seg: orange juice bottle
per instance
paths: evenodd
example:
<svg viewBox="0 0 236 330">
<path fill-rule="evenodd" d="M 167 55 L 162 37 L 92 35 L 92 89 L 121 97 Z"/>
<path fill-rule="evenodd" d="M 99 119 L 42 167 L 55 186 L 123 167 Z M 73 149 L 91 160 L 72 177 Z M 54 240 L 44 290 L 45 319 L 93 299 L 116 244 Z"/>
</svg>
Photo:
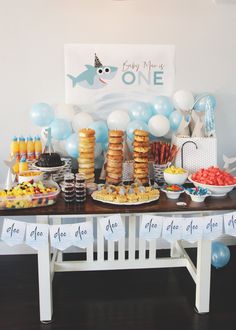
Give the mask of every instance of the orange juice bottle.
<svg viewBox="0 0 236 330">
<path fill-rule="evenodd" d="M 42 143 L 40 137 L 37 135 L 35 138 L 35 158 L 38 159 L 39 159 L 39 158 L 42 153 Z"/>
<path fill-rule="evenodd" d="M 20 173 L 24 172 L 28 170 L 28 164 L 26 158 L 27 157 L 22 156 L 24 157 L 21 157 L 19 164 L 19 173 Z"/>
<path fill-rule="evenodd" d="M 22 135 L 19 139 L 19 149 L 20 159 L 23 157 L 27 158 L 26 157 L 26 153 L 27 151 L 25 139 Z"/>
<path fill-rule="evenodd" d="M 18 140 L 16 136 L 15 135 L 12 139 L 10 148 L 11 150 L 11 158 L 15 158 L 14 157 L 18 160 L 19 160 L 19 144 Z"/>
<path fill-rule="evenodd" d="M 32 161 L 35 159 L 35 147 L 34 142 L 32 137 L 31 136 L 27 138 L 27 160 Z"/>
</svg>

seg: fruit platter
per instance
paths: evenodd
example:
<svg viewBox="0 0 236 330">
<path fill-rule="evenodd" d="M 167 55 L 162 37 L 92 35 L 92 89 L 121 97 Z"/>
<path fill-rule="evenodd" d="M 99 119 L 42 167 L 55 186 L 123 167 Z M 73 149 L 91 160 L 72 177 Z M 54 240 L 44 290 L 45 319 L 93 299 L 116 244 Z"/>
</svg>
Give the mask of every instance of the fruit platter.
<svg viewBox="0 0 236 330">
<path fill-rule="evenodd" d="M 59 186 L 55 183 L 41 182 L 42 181 L 36 182 L 33 181 L 29 182 L 25 182 L 18 184 L 12 188 L 7 190 L 0 190 L 0 210 L 29 208 L 49 206 L 55 203 L 60 192 Z"/>
<path fill-rule="evenodd" d="M 221 197 L 226 195 L 228 193 L 233 190 L 236 185 L 236 178 L 234 177 L 230 174 L 224 171 L 217 167 L 213 166 L 210 167 L 206 169 L 202 169 L 193 174 L 190 175 L 188 179 L 193 183 L 195 187 L 207 188 L 211 193 L 211 196 L 217 197 Z"/>
</svg>

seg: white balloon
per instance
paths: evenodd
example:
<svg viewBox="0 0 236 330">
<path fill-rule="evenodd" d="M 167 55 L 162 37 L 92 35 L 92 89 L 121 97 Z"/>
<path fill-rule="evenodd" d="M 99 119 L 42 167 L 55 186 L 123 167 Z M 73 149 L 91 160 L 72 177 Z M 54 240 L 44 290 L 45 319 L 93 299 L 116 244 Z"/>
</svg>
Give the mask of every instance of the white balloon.
<svg viewBox="0 0 236 330">
<path fill-rule="evenodd" d="M 127 127 L 130 120 L 130 118 L 127 112 L 123 110 L 114 110 L 116 111 L 112 111 L 109 115 L 107 121 L 108 128 L 111 130 L 115 130 L 116 129 L 125 131 Z"/>
<path fill-rule="evenodd" d="M 96 143 L 95 150 L 95 159 L 99 157 L 102 153 L 103 150 L 102 145 L 101 143 Z"/>
<path fill-rule="evenodd" d="M 173 96 L 173 101 L 175 108 L 184 111 L 188 111 L 192 109 L 194 104 L 194 97 L 191 91 L 185 90 L 180 90 L 176 92 L 175 92 Z"/>
<path fill-rule="evenodd" d="M 161 137 L 167 134 L 170 128 L 170 124 L 168 119 L 165 116 L 161 115 L 153 115 L 155 116 L 151 117 L 148 123 L 149 132 L 153 135 L 157 137 Z"/>
<path fill-rule="evenodd" d="M 75 106 L 68 104 L 62 103 L 60 103 L 55 106 L 55 114 L 57 118 L 60 118 L 65 119 L 69 121 L 73 121 L 72 120 L 75 114 Z"/>
<path fill-rule="evenodd" d="M 94 121 L 92 117 L 89 113 L 83 112 L 79 112 L 81 113 L 76 114 L 73 119 L 72 122 L 72 126 L 74 131 L 76 132 L 80 129 L 84 128 L 88 128 L 93 122 Z"/>
</svg>

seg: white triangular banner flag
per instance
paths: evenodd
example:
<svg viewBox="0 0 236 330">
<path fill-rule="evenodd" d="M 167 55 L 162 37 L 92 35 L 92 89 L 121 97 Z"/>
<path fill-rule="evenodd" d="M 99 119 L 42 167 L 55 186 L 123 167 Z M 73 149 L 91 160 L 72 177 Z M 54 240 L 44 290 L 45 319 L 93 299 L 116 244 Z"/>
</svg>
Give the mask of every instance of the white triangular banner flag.
<svg viewBox="0 0 236 330">
<path fill-rule="evenodd" d="M 31 223 L 26 225 L 26 236 L 25 243 L 33 248 L 37 250 L 44 246 L 46 242 L 48 242 L 49 225 L 45 224 L 33 224 Z"/>
<path fill-rule="evenodd" d="M 89 222 L 84 222 L 73 224 L 71 226 L 71 235 L 72 241 L 74 246 L 77 246 L 81 248 L 86 248 L 92 244 L 93 244 L 94 239 L 93 234 L 93 225 L 92 221 L 87 221 Z"/>
<path fill-rule="evenodd" d="M 236 212 L 232 212 L 224 215 L 224 224 L 225 234 L 231 235 L 232 236 L 236 236 Z"/>
<path fill-rule="evenodd" d="M 193 218 L 183 218 L 182 225 L 182 239 L 187 241 L 191 243 L 195 242 L 202 239 L 203 233 L 203 217 L 197 217 Z"/>
<path fill-rule="evenodd" d="M 24 241 L 25 232 L 26 228 L 26 223 L 21 221 L 18 221 L 10 219 L 5 218 L 4 221 L 2 231 L 1 239 L 10 246 L 14 246 L 20 244 L 22 244 Z"/>
<path fill-rule="evenodd" d="M 100 218 L 99 220 L 100 226 L 103 232 L 104 237 L 108 240 L 117 241 L 120 239 L 125 237 L 125 229 L 123 224 L 122 219 L 120 215 L 112 215 L 114 216 Z"/>
<path fill-rule="evenodd" d="M 51 225 L 50 228 L 50 234 L 51 246 L 62 251 L 69 247 L 73 244 L 71 237 L 71 225 L 65 224 L 61 224 L 59 225 Z"/>
<path fill-rule="evenodd" d="M 203 238 L 213 240 L 220 236 L 223 232 L 223 215 L 211 215 L 213 216 L 209 216 L 203 217 Z"/>
<path fill-rule="evenodd" d="M 139 234 L 140 238 L 142 238 L 146 240 L 151 240 L 159 238 L 161 235 L 162 228 L 163 218 L 159 216 L 143 215 L 141 221 Z"/>
<path fill-rule="evenodd" d="M 162 234 L 162 238 L 169 242 L 172 242 L 178 240 L 182 238 L 182 221 L 185 219 L 179 218 L 167 217 L 163 217 L 163 223 Z"/>
</svg>

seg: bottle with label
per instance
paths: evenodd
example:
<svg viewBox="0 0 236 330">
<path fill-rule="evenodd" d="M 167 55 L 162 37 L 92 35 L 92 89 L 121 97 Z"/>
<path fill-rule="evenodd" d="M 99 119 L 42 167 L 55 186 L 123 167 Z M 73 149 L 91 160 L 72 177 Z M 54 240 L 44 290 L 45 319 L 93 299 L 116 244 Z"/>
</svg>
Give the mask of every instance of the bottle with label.
<svg viewBox="0 0 236 330">
<path fill-rule="evenodd" d="M 38 159 L 39 159 L 39 158 L 42 153 L 42 143 L 40 137 L 37 135 L 35 138 L 35 158 Z"/>
<path fill-rule="evenodd" d="M 11 158 L 14 158 L 15 156 L 16 160 L 20 161 L 19 160 L 19 144 L 18 140 L 16 136 L 15 135 L 12 139 L 10 148 L 11 150 Z"/>
<path fill-rule="evenodd" d="M 20 159 L 19 166 L 19 173 L 20 173 L 24 172 L 28 170 L 28 164 L 26 158 L 27 157 L 23 157 Z"/>
<path fill-rule="evenodd" d="M 27 151 L 25 139 L 22 135 L 19 139 L 19 149 L 20 159 L 23 157 L 27 158 L 26 157 L 26 153 Z"/>
<path fill-rule="evenodd" d="M 35 145 L 32 137 L 30 135 L 27 139 L 27 160 L 32 161 L 35 159 Z"/>
</svg>

